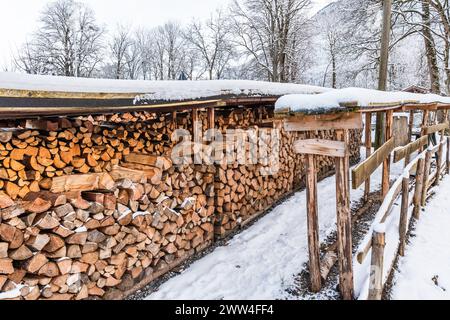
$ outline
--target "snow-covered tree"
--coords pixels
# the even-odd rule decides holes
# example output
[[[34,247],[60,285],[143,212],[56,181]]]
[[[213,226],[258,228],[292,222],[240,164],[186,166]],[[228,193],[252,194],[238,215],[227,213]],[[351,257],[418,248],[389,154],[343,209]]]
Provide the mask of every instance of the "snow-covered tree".
[[[58,75],[82,77],[90,77],[96,72],[102,59],[102,38],[104,31],[97,23],[93,12],[87,5],[71,0],[58,0],[48,4],[41,14],[39,21],[39,27],[15,59],[18,68],[30,73],[42,73]]]

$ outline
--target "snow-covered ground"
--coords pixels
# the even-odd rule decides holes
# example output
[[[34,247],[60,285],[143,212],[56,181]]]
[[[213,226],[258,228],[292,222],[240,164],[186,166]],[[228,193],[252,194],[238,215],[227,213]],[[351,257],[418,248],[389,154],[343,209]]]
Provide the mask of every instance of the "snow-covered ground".
[[[226,246],[217,248],[210,254],[194,263],[180,274],[166,282],[155,292],[148,297],[149,300],[168,299],[201,299],[224,300],[278,299],[289,298],[286,290],[294,285],[296,275],[300,273],[304,264],[308,262],[306,210],[305,202],[306,192],[302,191],[297,193],[245,231],[235,236]],[[335,201],[335,178],[331,177],[318,183],[320,236],[321,241],[325,240],[335,229],[336,218]],[[373,190],[379,190],[381,179],[381,166],[374,175],[371,181]],[[360,200],[363,194],[363,188],[351,191],[351,198],[352,202]],[[392,166],[393,178],[401,174],[402,162]]]
[[[394,277],[394,285],[392,291],[392,298],[406,300],[443,299],[450,299],[450,234],[449,230],[450,222],[450,176],[446,176],[436,190],[436,194],[430,201],[421,216],[418,222],[406,250],[405,257],[400,258],[397,270]]]

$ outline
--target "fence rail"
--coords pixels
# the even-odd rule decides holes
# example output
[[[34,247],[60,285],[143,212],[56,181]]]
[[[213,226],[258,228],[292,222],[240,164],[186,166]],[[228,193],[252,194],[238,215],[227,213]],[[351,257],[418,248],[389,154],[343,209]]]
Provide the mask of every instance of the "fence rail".
[[[358,263],[362,265],[371,253],[369,285],[367,296],[369,300],[381,300],[386,278],[383,271],[387,269],[387,275],[391,272],[397,255],[404,256],[409,223],[409,211],[413,208],[411,217],[419,220],[421,207],[425,207],[430,188],[439,185],[442,174],[450,173],[450,137],[441,136],[440,142],[435,146],[429,146],[409,163],[405,162],[405,167],[401,176],[393,183],[376,215],[370,230],[357,253],[356,259]],[[401,195],[401,204],[398,229],[398,241],[396,253],[393,259],[386,259],[385,249],[388,240],[393,241],[386,237],[386,230],[395,226],[392,214],[394,205]],[[394,162],[398,162],[404,159],[408,159],[410,155],[428,144],[428,136],[426,135],[405,146],[394,150]],[[424,127],[423,132],[428,133],[443,132],[450,127],[448,123]],[[446,161],[443,160],[443,151],[447,146]],[[389,140],[385,145],[389,146]],[[365,294],[360,292],[360,296]],[[415,178],[411,179],[414,174]]]

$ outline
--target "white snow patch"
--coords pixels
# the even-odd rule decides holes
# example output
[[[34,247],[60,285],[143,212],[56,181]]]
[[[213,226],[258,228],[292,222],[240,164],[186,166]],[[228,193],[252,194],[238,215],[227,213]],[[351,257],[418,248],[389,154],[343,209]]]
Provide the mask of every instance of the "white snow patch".
[[[437,102],[444,103],[450,103],[450,97],[444,97],[433,94],[419,94],[403,92],[388,92],[359,88],[346,88],[344,89],[328,91],[317,95],[293,94],[284,96],[279,99],[276,104],[276,109],[282,109],[289,108],[293,111],[299,111],[306,110],[310,111],[332,109],[339,108],[342,103],[356,102],[361,107],[368,106],[374,103],[405,103],[409,102],[424,103],[433,103]]]
[[[302,94],[317,94],[331,89],[314,86],[295,84],[288,84],[243,80],[165,81],[127,80],[92,79],[80,78],[32,75],[4,72],[0,72],[0,89],[36,90],[58,92],[62,91],[67,92],[102,93],[128,93],[138,95],[137,100],[139,100],[139,94],[144,94],[146,98],[154,100],[192,100],[201,98],[214,97],[224,95],[250,95],[254,96],[269,95],[278,96],[295,93]]]
[[[447,229],[450,224],[450,216],[448,208],[450,201],[450,176],[446,176],[436,190],[436,194],[422,213],[414,232],[415,236],[410,239],[410,243],[407,247],[405,257],[400,258],[397,271],[394,276],[394,285],[392,291],[392,298],[396,300],[427,300],[450,299],[450,274],[449,270],[450,262],[450,252],[449,248],[450,238],[450,234]]]

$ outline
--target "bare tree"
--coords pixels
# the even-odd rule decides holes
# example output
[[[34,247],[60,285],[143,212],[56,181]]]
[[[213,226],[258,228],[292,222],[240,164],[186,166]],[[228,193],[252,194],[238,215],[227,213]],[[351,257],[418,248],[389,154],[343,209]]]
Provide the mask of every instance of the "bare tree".
[[[130,36],[130,32],[128,28],[123,26],[118,26],[116,33],[112,38],[111,42],[109,46],[111,54],[112,65],[114,72],[113,77],[117,79],[123,79],[127,77],[128,58],[128,53],[130,49],[133,45],[133,41]]]
[[[102,43],[101,39],[104,32],[102,28],[97,25],[93,11],[85,5],[71,0],[58,0],[48,4],[42,13],[39,20],[40,25],[38,29],[33,35],[30,41],[25,44],[22,54],[18,55],[15,59],[17,67],[27,72],[34,73],[49,73],[58,75],[84,77],[88,77],[92,76],[102,59]]]
[[[215,14],[211,15],[209,19],[205,23],[199,22],[193,22],[188,26],[184,36],[187,41],[192,47],[194,52],[198,54],[201,58],[209,79],[220,79],[233,56],[234,52],[233,47],[230,40],[231,34],[227,21],[228,19],[224,15],[222,11],[218,10]]]
[[[268,80],[276,82],[285,82],[292,79],[292,73],[295,73],[295,68],[299,53],[302,48],[302,43],[305,37],[306,21],[304,14],[310,3],[310,0],[246,0],[241,3],[235,0],[232,9],[235,44],[242,48],[244,53],[250,58],[260,71],[265,73]]]

